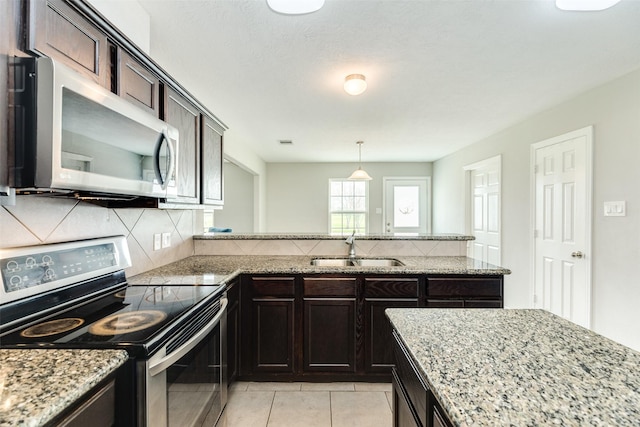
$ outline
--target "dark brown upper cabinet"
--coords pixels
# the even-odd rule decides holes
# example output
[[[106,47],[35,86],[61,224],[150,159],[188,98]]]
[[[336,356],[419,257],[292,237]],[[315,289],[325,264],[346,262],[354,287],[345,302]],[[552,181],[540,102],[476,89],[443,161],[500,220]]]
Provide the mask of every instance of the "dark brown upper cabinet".
[[[62,0],[30,0],[26,3],[28,8],[27,21],[27,43],[26,50],[41,56],[47,56],[57,60],[80,72],[99,84],[111,90],[110,65],[110,52],[106,34],[99,29],[79,13]]]

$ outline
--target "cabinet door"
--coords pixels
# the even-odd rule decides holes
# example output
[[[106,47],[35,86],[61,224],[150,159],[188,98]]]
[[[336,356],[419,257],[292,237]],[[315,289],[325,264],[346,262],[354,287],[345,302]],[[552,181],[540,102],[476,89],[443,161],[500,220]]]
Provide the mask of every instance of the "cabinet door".
[[[423,427],[423,426],[414,414],[415,409],[413,408],[410,400],[395,370],[393,370],[392,380],[393,400],[393,405],[392,409],[393,415],[393,427]]]
[[[356,309],[357,279],[353,277],[303,277],[303,284],[304,317],[303,326],[303,368],[305,372],[356,372]]]
[[[159,79],[145,67],[123,50],[119,48],[118,53],[118,74],[117,78],[118,86],[118,94],[135,105],[149,112],[155,117],[159,117]]]
[[[27,49],[37,54],[53,58],[82,73],[102,86],[112,90],[109,74],[109,49],[106,35],[93,25],[79,13],[68,5],[62,0],[29,0],[28,4],[28,18]]]
[[[293,298],[254,298],[252,306],[253,328],[253,373],[294,373],[294,322],[295,310]]]
[[[364,320],[365,360],[365,371],[373,373],[379,372],[390,373],[395,361],[392,344],[393,340],[391,324],[383,312],[387,308],[418,307],[419,278],[376,278],[366,277],[364,283]]]
[[[304,372],[314,371],[335,372],[355,372],[356,368],[355,314],[356,304],[355,298],[351,299],[323,298],[304,298]]]
[[[179,140],[177,152],[178,160],[177,165],[178,195],[176,199],[168,200],[172,202],[198,204],[200,199],[200,189],[199,185],[200,169],[200,111],[191,103],[170,88],[167,89],[165,121],[178,129],[179,133]]]
[[[383,311],[388,308],[403,308],[418,307],[418,299],[404,299],[400,300],[388,299],[371,299],[365,298],[364,306],[365,320],[364,324],[366,328],[364,332],[365,342],[365,372],[380,372],[389,373],[395,362],[393,347],[392,327],[390,322]]]
[[[295,302],[295,277],[288,277],[266,276],[264,277],[251,277],[247,285],[242,288],[242,299],[250,304],[250,330],[241,329],[243,334],[248,334],[249,346],[248,351],[243,351],[242,359],[250,360],[250,374],[277,373],[293,373],[296,367],[295,358],[295,319],[296,315]],[[246,289],[248,295],[244,295]]]
[[[224,202],[223,195],[223,128],[209,117],[203,115],[202,122],[202,145],[201,149],[202,153],[202,203],[209,205],[222,205]]]

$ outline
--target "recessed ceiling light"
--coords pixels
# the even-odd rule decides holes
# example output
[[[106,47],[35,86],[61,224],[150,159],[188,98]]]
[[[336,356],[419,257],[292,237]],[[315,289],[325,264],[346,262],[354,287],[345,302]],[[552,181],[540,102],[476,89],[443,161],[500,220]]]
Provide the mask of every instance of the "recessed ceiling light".
[[[621,0],[556,0],[556,7],[562,10],[573,11],[597,11],[604,10],[613,6]]]
[[[289,14],[294,15],[311,13],[320,9],[324,4],[325,0],[267,0],[267,4],[273,11],[284,14]]]

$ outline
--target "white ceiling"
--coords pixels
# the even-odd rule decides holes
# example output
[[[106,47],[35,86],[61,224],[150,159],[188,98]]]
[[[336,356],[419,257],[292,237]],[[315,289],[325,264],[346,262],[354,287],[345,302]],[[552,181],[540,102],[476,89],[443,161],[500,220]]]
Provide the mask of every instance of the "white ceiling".
[[[626,0],[603,12],[566,12],[556,9],[552,0],[327,0],[322,10],[308,15],[288,16],[273,13],[263,0],[138,0],[151,17],[151,56],[230,127],[226,142],[246,144],[267,162],[328,162],[357,160],[356,140],[363,140],[363,161],[432,161],[480,140],[593,87],[640,68],[640,0]],[[356,98],[345,93],[341,87],[345,76],[352,73],[366,74],[368,90]],[[281,146],[278,140],[293,139],[293,145]]]

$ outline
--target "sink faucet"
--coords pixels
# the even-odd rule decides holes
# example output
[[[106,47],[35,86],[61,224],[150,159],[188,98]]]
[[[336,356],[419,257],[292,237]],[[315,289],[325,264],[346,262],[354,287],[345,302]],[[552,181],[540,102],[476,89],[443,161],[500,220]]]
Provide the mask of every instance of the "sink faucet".
[[[356,257],[355,248],[355,230],[354,230],[351,236],[347,237],[345,241],[346,244],[350,245],[349,250],[349,258],[354,258]]]

